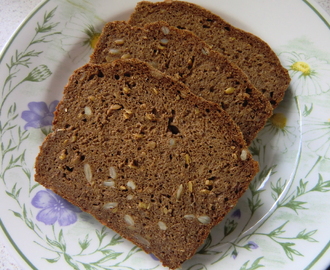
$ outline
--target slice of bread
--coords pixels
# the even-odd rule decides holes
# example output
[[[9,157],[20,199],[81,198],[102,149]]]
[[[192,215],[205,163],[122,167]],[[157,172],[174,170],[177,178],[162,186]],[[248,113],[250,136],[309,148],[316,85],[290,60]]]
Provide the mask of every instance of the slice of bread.
[[[110,62],[116,59],[131,57],[140,59],[151,64],[161,71],[174,77],[188,86],[194,94],[221,105],[229,114],[241,129],[247,144],[251,143],[272,113],[272,106],[264,96],[253,86],[244,73],[224,56],[214,51],[204,42],[191,32],[171,27],[166,23],[158,22],[146,25],[144,28],[134,27],[124,22],[117,21],[106,24],[90,60],[93,63],[103,63]]]
[[[54,124],[54,132],[48,135],[42,145],[35,166],[36,171],[35,180],[46,187],[92,215],[102,223],[133,242],[148,253],[152,253],[160,259],[165,266],[175,269],[192,256],[208,235],[212,227],[220,222],[244,192],[257,171],[258,167],[248,150],[240,130],[225,111],[215,104],[193,95],[185,85],[138,60],[119,60],[109,64],[87,64],[74,72],[65,88],[64,95],[57,108]]]
[[[133,25],[142,26],[148,23],[162,20],[167,22],[172,25],[181,29],[186,29],[192,31],[212,47],[212,49],[216,50],[228,57],[231,61],[237,64],[248,76],[257,89],[264,93],[264,94],[273,106],[275,108],[283,98],[290,81],[287,70],[283,68],[278,58],[267,43],[254,35],[234,27],[213,13],[197,5],[191,3],[180,1],[168,1],[153,3],[144,1],[137,4],[135,11],[131,16],[129,23]]]

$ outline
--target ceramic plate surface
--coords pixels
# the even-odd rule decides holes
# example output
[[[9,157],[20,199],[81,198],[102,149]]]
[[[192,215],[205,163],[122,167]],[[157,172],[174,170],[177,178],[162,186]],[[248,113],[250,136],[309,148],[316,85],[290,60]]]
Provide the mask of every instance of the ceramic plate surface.
[[[323,269],[329,264],[330,224],[330,53],[330,19],[314,2],[306,0],[270,0],[264,1],[248,0],[196,0],[194,2],[211,10],[232,24],[255,34],[268,42],[290,73],[292,81],[284,99],[250,147],[255,159],[259,161],[260,171],[238,204],[212,232],[193,258],[182,265],[182,269],[197,270],[239,269],[244,270],[263,269]],[[54,110],[62,95],[62,91],[72,71],[86,63],[103,25],[110,20],[127,20],[137,1],[95,0],[51,0],[40,4],[23,23],[2,52],[0,70],[1,101],[0,108],[1,121],[0,218],[1,234],[11,248],[14,256],[24,269],[110,269],[131,270],[164,269],[156,258],[145,253],[118,235],[101,225],[89,215],[80,211],[34,182],[34,161],[43,140],[50,131]]]

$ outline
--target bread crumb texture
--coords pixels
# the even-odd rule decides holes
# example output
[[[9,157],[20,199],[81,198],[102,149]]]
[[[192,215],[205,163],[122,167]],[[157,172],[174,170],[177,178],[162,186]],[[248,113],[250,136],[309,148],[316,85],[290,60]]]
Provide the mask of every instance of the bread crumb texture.
[[[175,269],[192,256],[205,239],[213,226],[220,222],[245,191],[258,170],[258,166],[249,152],[240,130],[225,111],[215,104],[193,95],[185,85],[138,60],[117,60],[108,64],[87,64],[74,72],[65,88],[63,99],[58,105],[54,120],[54,132],[48,135],[41,147],[36,162],[36,181],[91,214],[102,223],[136,244],[148,253],[152,253],[160,259],[165,266]],[[124,44],[124,38],[119,37],[115,40],[119,46]],[[164,40],[160,45],[166,45]]]

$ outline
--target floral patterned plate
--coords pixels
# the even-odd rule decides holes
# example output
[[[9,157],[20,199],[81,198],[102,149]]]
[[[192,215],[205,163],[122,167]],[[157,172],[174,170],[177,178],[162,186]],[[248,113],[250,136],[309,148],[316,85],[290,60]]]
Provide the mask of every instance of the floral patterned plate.
[[[330,236],[329,223],[330,191],[330,20],[312,0],[270,0],[266,1],[248,0],[194,0],[200,4],[222,16],[234,25],[256,34],[269,43],[291,75],[292,81],[284,99],[250,148],[255,158],[260,164],[260,171],[238,204],[212,232],[193,258],[182,265],[182,269],[195,270],[237,269],[250,270],[263,267],[267,269],[324,269],[330,262],[329,256]],[[18,29],[1,54],[0,77],[1,92],[0,109],[1,160],[0,177],[0,224],[3,237],[12,248],[13,254],[23,269],[112,269],[129,270],[164,269],[156,258],[145,253],[115,233],[101,225],[90,216],[34,182],[34,161],[45,135],[49,133],[54,110],[61,97],[63,88],[73,70],[87,62],[92,49],[105,21],[127,19],[136,4],[136,0],[51,0],[40,4]]]

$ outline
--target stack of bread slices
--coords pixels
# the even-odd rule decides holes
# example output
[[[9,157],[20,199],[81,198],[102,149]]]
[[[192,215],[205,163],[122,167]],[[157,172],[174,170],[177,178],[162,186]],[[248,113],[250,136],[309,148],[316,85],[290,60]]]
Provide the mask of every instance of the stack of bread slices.
[[[248,150],[248,146],[256,136],[283,97],[290,80],[288,74],[268,45],[256,36],[233,27],[214,14],[196,5],[179,1],[167,1],[158,3],[140,2],[128,22],[119,21],[106,23],[89,63],[76,70],[71,76],[55,113],[52,133],[45,138],[36,161],[36,171],[35,180],[95,217],[99,221],[140,247],[148,253],[153,253],[167,267],[174,269],[193,256],[210,232],[236,204],[258,171],[258,167]]]

